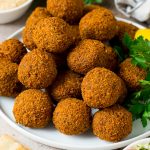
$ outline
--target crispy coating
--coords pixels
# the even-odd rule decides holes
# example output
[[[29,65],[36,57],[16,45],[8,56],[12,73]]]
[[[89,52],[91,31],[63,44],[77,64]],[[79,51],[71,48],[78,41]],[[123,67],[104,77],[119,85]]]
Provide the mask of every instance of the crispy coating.
[[[35,25],[42,19],[44,18],[51,17],[51,13],[50,15],[47,10],[43,7],[37,7],[32,13],[28,19],[27,18],[25,29],[23,31],[23,41],[26,46],[29,50],[33,50],[33,49],[37,48],[35,43],[34,42],[32,38],[33,30],[35,29]]]
[[[22,89],[22,87],[17,77],[18,65],[16,63],[12,63],[12,62],[6,59],[0,59],[0,96],[4,96],[13,97],[17,96]]]
[[[57,77],[55,81],[49,89],[49,93],[50,93],[54,100],[59,101],[62,99],[68,98],[70,97],[77,98],[81,97],[81,83],[83,78],[78,74],[75,73],[71,71],[65,71],[61,73],[57,76]]]
[[[117,35],[117,36],[121,42],[123,38],[125,33],[127,33],[132,37],[130,38],[134,39],[135,34],[138,29],[137,27],[131,24],[121,21],[117,21],[117,22],[119,29]]]
[[[107,9],[103,8],[98,8],[100,9],[95,9],[92,11],[88,13],[80,20],[79,27],[81,38],[86,39],[94,39],[102,41],[105,40],[109,40],[113,38],[116,34],[118,30],[117,22],[111,11]]]
[[[26,86],[28,88],[34,88],[36,89],[45,88],[52,84],[56,76],[57,72],[55,61],[54,61],[52,56],[46,52],[36,49],[34,49],[34,50],[26,54],[22,60],[19,66],[18,71],[18,78],[22,84]]]
[[[9,39],[0,44],[0,59],[3,58],[5,58],[15,63],[19,63],[24,55],[28,52],[27,51],[23,44],[18,40],[16,39]]]
[[[120,141],[121,140],[126,137],[131,133],[132,129],[132,114],[126,110],[126,109],[119,105],[116,105],[109,107],[95,113],[93,120],[92,126],[94,135],[95,135],[100,138],[100,139],[109,141],[114,142]]]
[[[73,38],[70,33],[70,26],[66,22],[59,18],[55,17],[49,17],[51,18],[46,18],[41,20],[37,23],[36,28],[33,32],[33,39],[39,49],[46,50],[48,52],[61,53],[68,49],[70,45],[74,44],[73,43]]]
[[[59,130],[61,133],[69,135],[77,135],[83,133],[89,129],[91,124],[91,111],[89,107],[81,100],[74,98],[67,98],[58,103],[55,110],[53,114],[53,121],[55,128]]]
[[[47,9],[53,16],[58,17],[64,20],[69,23],[74,23],[78,21],[79,21],[83,14],[83,10],[84,6],[83,0],[47,0]]]
[[[123,95],[127,93],[123,93],[123,85],[121,79],[114,73],[104,68],[97,67],[87,73],[85,77],[83,79],[81,86],[82,95],[83,99],[85,102],[89,107],[98,108],[103,108],[108,107],[114,104],[119,100],[117,99],[123,98]]]
[[[13,109],[13,113],[17,123],[21,124],[27,127],[36,128],[42,128],[47,126],[50,122],[52,118],[53,105],[48,95],[45,93],[39,90],[34,89],[31,89],[24,91],[16,97]]]
[[[102,10],[104,8],[105,10],[105,8],[99,5],[89,4],[85,5],[84,6],[83,13],[84,15],[92,11],[92,10],[101,8]]]
[[[128,90],[134,91],[140,89],[139,79],[140,80],[144,80],[146,78],[147,72],[143,69],[139,67],[132,64],[131,59],[132,58],[128,58],[125,60],[120,64],[119,75],[125,82],[127,86],[130,89]]]
[[[72,25],[71,28],[71,32],[73,37],[74,43],[74,45],[77,45],[81,40],[80,32],[79,29],[79,25]]]
[[[35,8],[35,9],[29,17],[26,22],[26,24],[30,25],[35,24],[38,22],[39,22],[39,20],[44,18],[51,17],[53,16],[48,12],[46,8],[42,7],[39,7]]]
[[[86,39],[82,41],[68,54],[67,61],[69,68],[74,71],[81,74],[85,74],[92,69],[96,67],[104,67],[110,69],[114,69],[114,67],[116,64],[116,55],[115,58],[111,48],[105,46],[104,44],[99,41],[96,40]],[[104,48],[106,47],[106,49]]]

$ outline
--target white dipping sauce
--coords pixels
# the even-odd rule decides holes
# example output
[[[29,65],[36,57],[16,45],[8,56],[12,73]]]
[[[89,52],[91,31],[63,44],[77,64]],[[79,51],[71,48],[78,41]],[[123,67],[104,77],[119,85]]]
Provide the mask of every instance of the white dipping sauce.
[[[28,0],[0,0],[0,10],[5,10],[14,8],[19,6],[26,2]]]

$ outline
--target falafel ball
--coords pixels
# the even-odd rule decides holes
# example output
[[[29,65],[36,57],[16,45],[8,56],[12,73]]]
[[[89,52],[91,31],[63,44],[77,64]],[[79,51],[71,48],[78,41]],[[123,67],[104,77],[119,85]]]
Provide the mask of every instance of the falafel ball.
[[[111,51],[112,49],[106,47],[106,50],[104,44],[97,40],[86,39],[84,40],[83,40],[68,54],[67,61],[69,68],[75,72],[82,74],[85,74],[92,69],[96,67],[104,67],[110,69],[114,69],[114,64],[116,64],[116,56],[114,57]]]
[[[109,70],[104,68],[97,67],[87,73],[85,77],[83,79],[81,86],[82,95],[83,99],[85,102],[89,107],[98,108],[103,108],[108,107],[116,103],[120,97],[123,98],[123,94],[124,95],[127,93],[123,93],[123,82],[116,74]]]
[[[118,30],[117,22],[111,11],[105,8],[98,8],[100,9],[95,9],[92,11],[86,14],[80,21],[79,26],[80,34],[82,39],[93,39],[102,41],[106,40],[110,40],[111,39],[117,34]]]
[[[91,111],[89,107],[81,100],[74,98],[67,98],[59,102],[54,111],[53,116],[53,121],[55,128],[59,130],[61,133],[69,135],[77,135],[83,133],[89,129],[91,124]]]
[[[54,100],[59,101],[62,99],[68,98],[70,97],[74,98],[78,98],[81,97],[81,83],[83,78],[78,74],[75,73],[71,71],[65,71],[61,73],[57,76],[57,77],[55,81],[49,89],[50,90],[48,90],[51,95],[52,96]]]
[[[0,44],[0,59],[3,58],[5,58],[15,63],[19,63],[24,55],[28,52],[27,51],[23,44],[24,43],[22,43],[17,39],[9,39]]]
[[[93,116],[93,121],[92,126],[94,135],[95,135],[101,139],[113,142],[116,142],[121,140],[126,137],[131,133],[132,129],[132,114],[126,110],[126,109],[119,105],[116,105],[109,107],[95,113],[94,118]]]
[[[0,59],[0,96],[4,96],[13,97],[17,96],[22,89],[21,83],[19,83],[19,81],[17,77],[18,67],[19,66],[15,63],[12,63],[12,62],[6,59]]]
[[[64,20],[69,23],[74,23],[78,22],[83,15],[83,11],[84,5],[83,0],[47,0],[47,9],[53,16],[58,17]]]
[[[33,30],[34,30],[36,25],[40,20],[44,18],[51,17],[51,13],[50,15],[49,12],[43,7],[37,7],[32,13],[27,20],[26,23],[25,29],[23,31],[23,41],[26,46],[29,50],[33,50],[33,49],[37,48],[37,47],[32,38]]]
[[[131,24],[121,21],[117,21],[117,24],[119,29],[117,35],[117,36],[121,42],[123,38],[125,33],[128,33],[131,38],[134,39],[135,34],[138,29],[137,27]]]
[[[28,127],[35,128],[42,128],[47,126],[50,122],[52,118],[53,106],[53,105],[48,95],[45,93],[39,90],[34,89],[31,89],[24,91],[21,93],[16,97],[13,109],[13,113],[17,123],[21,124]]]
[[[70,33],[70,29],[71,27],[63,20],[59,18],[55,17],[49,17],[51,18],[46,18],[41,20],[37,23],[36,28],[33,32],[33,39],[35,43],[39,49],[46,50],[47,52],[60,53],[61,53],[68,49],[70,45],[72,45],[74,41],[72,35]]]
[[[89,4],[85,5],[84,6],[83,13],[84,15],[90,12],[95,9],[104,8],[105,10],[105,8],[99,5]]]
[[[142,80],[146,80],[145,79],[147,75],[147,72],[143,69],[133,64],[132,65],[131,58],[128,58],[125,60],[120,64],[119,75],[124,81],[129,89],[129,90],[134,91],[139,90],[140,88],[140,82],[138,81]]]
[[[46,8],[42,7],[39,7],[35,8],[35,9],[29,17],[26,22],[26,24],[30,25],[35,24],[41,19],[49,17],[52,17],[52,15],[48,12]]]
[[[22,60],[21,61],[19,65],[18,72],[18,78],[23,85],[25,85],[26,88],[33,88],[38,89],[45,88],[52,84],[56,76],[57,72],[55,61],[54,61],[52,56],[46,52],[42,51],[38,49],[34,49],[34,50],[26,54]]]

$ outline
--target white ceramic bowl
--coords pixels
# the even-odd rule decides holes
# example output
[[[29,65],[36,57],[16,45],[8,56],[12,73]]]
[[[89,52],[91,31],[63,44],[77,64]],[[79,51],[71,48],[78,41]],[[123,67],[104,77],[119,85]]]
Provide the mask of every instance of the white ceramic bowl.
[[[146,139],[139,140],[135,142],[134,142],[122,150],[136,150],[136,149],[138,145],[142,145],[145,144],[143,145],[150,143],[150,138],[144,138]],[[150,148],[150,147],[149,146],[149,148]]]
[[[16,20],[22,16],[27,10],[31,5],[33,1],[34,0],[27,0],[26,2],[19,6],[18,7],[6,10],[0,10],[0,24],[5,24]]]

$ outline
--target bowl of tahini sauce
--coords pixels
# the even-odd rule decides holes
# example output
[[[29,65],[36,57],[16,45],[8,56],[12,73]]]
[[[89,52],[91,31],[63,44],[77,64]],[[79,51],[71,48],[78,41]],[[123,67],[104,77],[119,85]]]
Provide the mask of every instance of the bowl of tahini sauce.
[[[11,22],[16,20],[22,16],[23,16],[23,14],[27,11],[31,4],[32,4],[33,0],[0,0],[0,24],[3,24]]]

